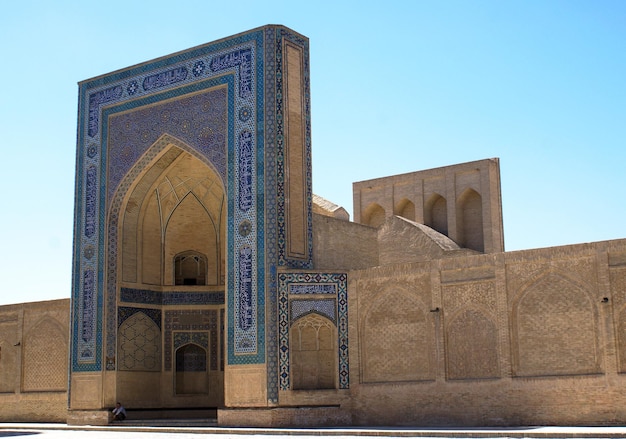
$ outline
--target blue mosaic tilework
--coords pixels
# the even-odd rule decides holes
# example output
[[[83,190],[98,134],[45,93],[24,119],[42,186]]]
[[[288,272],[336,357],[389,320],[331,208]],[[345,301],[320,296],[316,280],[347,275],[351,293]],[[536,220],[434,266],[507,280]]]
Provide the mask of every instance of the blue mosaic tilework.
[[[173,346],[175,351],[182,346],[189,343],[193,343],[204,348],[208,351],[209,347],[209,334],[206,332],[175,332]]]
[[[273,27],[267,27],[265,31],[265,51],[267,59],[265,65],[265,152],[264,161],[266,188],[266,200],[267,204],[265,230],[265,255],[267,271],[269,275],[266,285],[266,321],[269,328],[277,328],[277,272],[276,268],[278,260],[277,255],[277,222],[276,195],[277,191],[276,182],[276,138],[275,87],[276,73],[274,56],[276,52],[277,38],[277,30]],[[267,396],[269,404],[278,404],[278,386],[277,373],[278,367],[277,334],[268,332],[266,340],[267,346]]]
[[[284,150],[284,119],[282,113],[284,92],[282,80],[282,48],[285,40],[302,47],[305,64],[303,72],[305,83],[306,116],[307,120],[305,145],[306,149],[307,182],[308,248],[312,250],[311,163],[310,113],[309,64],[309,47],[307,38],[281,27],[266,27],[265,32],[265,51],[266,55],[265,70],[265,152],[266,200],[267,204],[265,230],[266,251],[265,256],[267,271],[270,275],[266,285],[266,320],[268,328],[278,328],[278,310],[277,266],[286,266],[300,268],[312,268],[312,255],[306,260],[286,260],[285,255],[286,236],[285,221]],[[267,386],[268,403],[278,404],[279,379],[278,381],[279,359],[278,349],[279,341],[276,333],[268,331],[267,342]]]
[[[155,291],[140,289],[126,288],[122,287],[120,293],[120,302],[126,302],[159,305],[221,305],[225,303],[225,294],[223,291],[215,292],[207,292]]]
[[[337,308],[336,302],[334,299],[314,300],[303,300],[290,300],[290,310],[291,322],[292,322],[302,317],[312,313],[316,313],[328,318],[330,320],[336,325],[337,323],[337,316],[336,318]]]
[[[349,389],[348,316],[347,285],[347,273],[281,273],[278,276],[278,290],[279,294],[278,305],[279,333],[279,383],[281,391],[290,389],[289,342],[289,329],[295,320],[311,312],[316,312],[332,319],[328,314],[336,316],[334,321],[337,326],[338,338],[337,342],[339,363],[338,372],[339,389]],[[329,310],[329,302],[337,307],[333,310]],[[331,296],[327,300],[326,296]]]
[[[173,136],[202,154],[217,170],[223,181],[226,181],[226,161],[227,111],[228,101],[226,87],[213,88],[202,93],[194,92],[202,87],[218,85],[217,80],[202,84],[196,84],[170,93],[154,95],[126,103],[103,112],[105,117],[109,116],[109,125],[105,129],[104,134],[110,133],[108,140],[108,198],[110,199],[122,179],[147,150],[164,133]],[[179,99],[167,100],[170,96],[179,96],[181,91],[186,94]]]
[[[286,29],[277,29],[276,38],[276,99],[275,103],[276,119],[276,191],[278,248],[278,265],[294,268],[312,269],[312,182],[311,149],[310,84],[309,49],[307,39]],[[306,174],[305,178],[307,202],[307,241],[308,257],[304,260],[287,257],[286,247],[287,243],[286,234],[285,199],[285,166],[284,109],[283,98],[286,94],[283,85],[283,39],[304,48],[303,54],[304,60],[303,72],[305,112],[305,163]]]
[[[209,166],[215,168],[208,158],[178,139],[167,134],[160,137],[127,173],[120,183],[110,203],[108,237],[108,277],[106,297],[108,313],[106,320],[107,334],[107,358],[115,358],[115,334],[111,318],[116,305],[117,293],[117,256],[120,213],[123,207],[122,203],[127,193],[136,179],[162,152],[168,145],[173,144],[185,151],[197,157]],[[120,105],[107,107],[103,112],[107,119],[119,113],[123,115],[130,110],[164,100],[175,98],[180,95],[185,96],[189,93],[196,93],[196,96],[206,96],[201,91],[207,89],[210,94],[212,87],[226,86],[228,90],[232,90],[233,78],[227,76],[218,78],[206,80],[157,95],[122,103]],[[164,108],[158,105],[149,107],[151,111],[142,112],[145,118],[150,119],[154,117],[159,118]],[[188,109],[191,114],[194,110],[204,113],[207,105],[212,103],[203,100],[196,100],[198,107]],[[176,150],[169,150],[161,157],[160,161],[172,161],[178,156]],[[233,119],[233,103],[231,98],[227,107],[231,109],[228,114],[229,127]],[[107,366],[108,370],[114,370],[114,364],[108,361]],[[106,126],[102,128],[105,135],[111,127]],[[123,162],[119,165],[124,168],[127,164]],[[175,109],[171,106],[165,110]],[[189,103],[184,98],[182,102]],[[115,149],[116,143],[111,145]],[[116,175],[112,171],[109,175]],[[105,168],[103,164],[103,173]]]
[[[174,311],[165,311],[164,352],[164,370],[168,371],[173,369],[172,361],[173,355],[176,349],[184,344],[176,345],[176,334],[183,333],[189,335],[180,335],[178,339],[180,343],[187,336],[190,340],[194,337],[204,337],[204,335],[195,336],[194,334],[208,334],[209,338],[206,345],[195,343],[210,350],[210,370],[218,370],[218,332],[218,310],[176,310]]]
[[[173,336],[174,340],[174,353],[181,347],[188,344],[194,344],[201,347],[207,352],[209,349],[209,333],[205,332],[175,332]],[[206,356],[202,355],[198,357],[194,356],[182,358],[175,356],[176,360],[176,371],[195,372],[205,372],[207,369],[206,360]],[[211,361],[213,364],[213,360],[211,357]],[[178,361],[182,360],[182,364]]]
[[[304,47],[305,78],[308,239],[308,248],[312,249],[312,222],[311,213],[309,59],[307,39],[279,25],[266,27],[80,83],[78,133],[73,297],[72,371],[102,371],[102,351],[107,355],[106,369],[115,370],[116,306],[121,292],[117,290],[117,228],[124,195],[140,173],[153,163],[170,143],[195,156],[222,175],[227,192],[229,212],[234,212],[227,224],[227,260],[229,313],[224,316],[229,349],[222,358],[233,364],[257,364],[267,362],[268,399],[269,403],[278,403],[279,338],[274,329],[278,324],[278,292],[276,267],[311,268],[311,260],[291,260],[285,257],[284,176],[282,53],[284,40]],[[202,91],[217,92],[226,90],[228,109],[224,148],[220,149],[221,137],[195,130],[194,124],[167,122],[180,113],[163,111],[157,116],[170,125],[163,138],[154,127],[139,133],[126,132],[126,139],[133,137],[133,149],[121,144],[115,160],[109,158],[107,138],[120,128],[109,129],[107,119],[127,111],[132,113],[140,103],[167,109],[166,101],[188,98],[200,100]],[[240,274],[249,272],[238,265],[240,250],[245,247],[253,250],[251,295],[239,296]],[[88,269],[97,274],[93,281],[95,295],[85,295],[81,277]],[[210,123],[219,123],[219,110],[212,115],[202,116],[199,111],[193,116]],[[238,317],[247,302],[252,308],[252,320]],[[85,332],[86,340],[80,338],[81,328],[96,328]],[[252,206],[246,194],[256,194]],[[79,349],[88,356],[79,362]],[[97,189],[97,203],[93,203],[93,188]],[[140,151],[142,142],[148,143],[148,150]],[[140,118],[139,112],[126,119]],[[251,142],[246,131],[255,134]],[[112,180],[103,181],[108,172]],[[101,339],[105,327],[106,340]]]
[[[228,257],[229,286],[235,301],[239,303],[237,250],[245,246],[253,249],[253,303],[257,306],[251,322],[230,339],[229,362],[243,364],[263,363],[265,359],[265,325],[264,268],[257,260],[264,252],[264,133],[264,35],[266,27],[80,83],[77,157],[73,299],[72,371],[94,371],[103,369],[101,354],[104,348],[107,369],[115,369],[117,285],[117,226],[123,197],[130,185],[167,145],[172,143],[202,160],[223,176],[230,208],[241,192],[256,194],[246,210],[232,210],[228,225],[229,249],[235,249]],[[158,110],[137,111],[142,104],[158,108],[159,125],[144,122]],[[247,220],[252,228],[246,236],[235,235],[235,227]],[[218,97],[201,103],[203,91],[225,94],[227,103]],[[193,118],[184,121],[180,110],[184,99]],[[122,124],[144,126],[145,130],[129,130]],[[229,329],[235,327],[235,316],[228,315]],[[256,135],[251,143],[244,135],[246,131]],[[130,113],[117,119],[118,125],[109,122],[124,112]],[[94,273],[88,282],[83,282],[84,273]],[[238,149],[236,139],[244,139],[246,144]],[[227,131],[222,130],[224,113],[227,118]],[[102,339],[102,328],[106,326],[106,343]],[[108,242],[107,262],[102,259]],[[251,167],[247,165],[250,156],[255,157]],[[241,342],[254,340],[253,347]],[[109,150],[109,143],[119,146]],[[108,289],[104,292],[105,276]],[[241,177],[245,184],[238,185]]]
[[[138,312],[142,312],[152,320],[157,326],[160,330],[162,328],[161,317],[161,310],[159,309],[140,308],[128,307],[118,307],[118,329],[122,324],[123,322],[133,315]]]

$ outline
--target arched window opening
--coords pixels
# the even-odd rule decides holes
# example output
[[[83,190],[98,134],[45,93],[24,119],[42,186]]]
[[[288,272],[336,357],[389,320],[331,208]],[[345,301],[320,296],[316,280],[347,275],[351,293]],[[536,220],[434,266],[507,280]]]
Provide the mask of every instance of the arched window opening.
[[[206,285],[207,269],[207,260],[205,256],[196,252],[185,252],[175,256],[174,260],[175,278],[175,285]]]

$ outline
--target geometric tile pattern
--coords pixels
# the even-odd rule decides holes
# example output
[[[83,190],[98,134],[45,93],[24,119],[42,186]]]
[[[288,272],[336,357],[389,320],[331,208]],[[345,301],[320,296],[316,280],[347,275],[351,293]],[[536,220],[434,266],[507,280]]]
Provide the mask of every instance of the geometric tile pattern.
[[[219,295],[120,289],[118,275],[118,232],[125,197],[139,177],[173,144],[202,161],[222,177],[227,197],[226,270],[228,274],[223,300],[228,301],[225,330],[226,344],[224,355],[210,355],[232,364],[268,364],[268,401],[277,403],[279,383],[277,374],[279,357],[277,268],[283,266],[302,269],[312,269],[312,216],[309,54],[307,39],[282,26],[267,26],[79,83],[79,99],[72,294],[71,371],[115,370],[120,302],[154,305],[213,304],[220,300]],[[285,128],[284,41],[302,48],[304,206],[305,242],[308,253],[304,258],[292,259],[286,254],[287,234],[285,217],[286,151]],[[172,367],[171,357],[163,366]]]
[[[120,295],[120,302],[126,302],[159,305],[224,305],[224,291],[214,292],[173,291],[172,292],[164,291],[155,291],[142,289],[128,288],[121,288]]]
[[[44,317],[35,327],[30,329],[24,336],[22,347],[23,363],[22,392],[53,391],[64,391],[67,387],[67,343],[65,338],[66,332],[56,319],[49,317]]]
[[[118,352],[119,366],[120,370],[147,371],[161,371],[161,336],[160,327],[157,326],[152,319],[142,312],[138,311],[120,325],[118,336],[119,348]]]
[[[339,385],[339,389],[349,389],[348,314],[347,287],[347,273],[279,273],[278,278],[279,300],[278,312],[279,324],[279,367],[278,372],[281,390],[290,390],[290,376],[289,351],[290,347],[289,332],[292,325],[301,317],[314,313],[327,317],[337,325],[337,340],[339,364],[337,373]]]
[[[172,369],[172,363],[173,353],[180,347],[185,344],[192,343],[202,347],[208,351],[210,350],[210,370],[218,370],[218,310],[173,310],[165,312],[164,349],[164,370],[168,371]]]
[[[306,269],[312,268],[312,255],[306,260],[294,260],[286,257],[285,247],[286,243],[285,217],[284,122],[285,118],[283,112],[285,91],[283,85],[283,42],[287,41],[303,48],[303,80],[305,111],[305,158],[307,202],[308,248],[312,248],[311,164],[310,100],[309,57],[309,45],[307,39],[283,27],[267,26],[265,30],[265,48],[266,58],[265,81],[265,181],[267,209],[267,220],[265,224],[265,255],[267,279],[265,296],[267,333],[266,345],[267,377],[267,400],[273,404],[278,403],[279,382],[278,382],[279,336],[272,330],[278,326],[278,299],[277,266]]]
[[[107,357],[106,369],[115,369],[118,286],[117,259],[117,231],[122,198],[137,177],[167,145],[160,145],[157,139],[165,133],[181,147],[211,166],[223,178],[229,202],[228,235],[230,253],[228,257],[229,289],[246,314],[240,319],[236,316],[228,323],[245,322],[244,326],[239,325],[237,336],[230,349],[238,352],[234,362],[261,363],[265,361],[264,336],[264,311],[264,288],[263,267],[258,264],[259,249],[263,253],[264,183],[264,166],[256,160],[263,157],[264,68],[263,31],[255,30],[83,82],[79,85],[79,100],[74,261],[72,294],[74,299],[72,338],[72,371],[102,370],[102,351]],[[234,231],[245,219],[254,229],[243,238]],[[251,274],[252,282],[241,285],[239,273]],[[163,298],[183,302],[190,297],[170,295]],[[123,115],[110,126],[113,115]],[[108,261],[103,261],[106,246]],[[240,300],[239,295],[243,287],[244,297]],[[207,298],[196,297],[200,303]],[[227,127],[227,131],[220,131],[221,126]]]
[[[290,311],[291,321],[294,321],[302,317],[312,313],[315,313],[326,317],[336,324],[336,320],[337,308],[335,299],[311,300],[299,300],[293,299],[289,302],[291,307]]]

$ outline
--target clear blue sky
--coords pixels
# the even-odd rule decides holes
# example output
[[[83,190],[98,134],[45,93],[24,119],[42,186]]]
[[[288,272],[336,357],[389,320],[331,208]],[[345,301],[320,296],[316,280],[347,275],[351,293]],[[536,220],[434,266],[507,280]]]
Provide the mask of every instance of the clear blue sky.
[[[229,1],[141,2],[109,0],[105,2],[22,0],[3,2],[0,17],[0,133],[3,145],[0,179],[0,304],[70,297],[77,105],[77,82],[266,24],[283,24],[310,37],[314,192],[352,211],[352,182],[498,156],[501,160],[505,246],[508,251],[626,237],[626,1],[527,0],[497,1],[394,0],[386,1]]]

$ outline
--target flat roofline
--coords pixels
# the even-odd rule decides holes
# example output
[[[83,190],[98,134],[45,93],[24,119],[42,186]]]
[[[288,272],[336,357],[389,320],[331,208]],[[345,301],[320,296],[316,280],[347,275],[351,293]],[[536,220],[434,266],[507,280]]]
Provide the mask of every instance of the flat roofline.
[[[421,173],[426,173],[431,172],[440,171],[445,168],[456,168],[471,167],[488,163],[492,163],[494,162],[499,165],[499,157],[490,158],[461,163],[449,165],[409,172],[405,173],[389,175],[387,176],[353,182],[353,186],[374,182],[381,180],[385,180],[396,177],[405,177]]]

